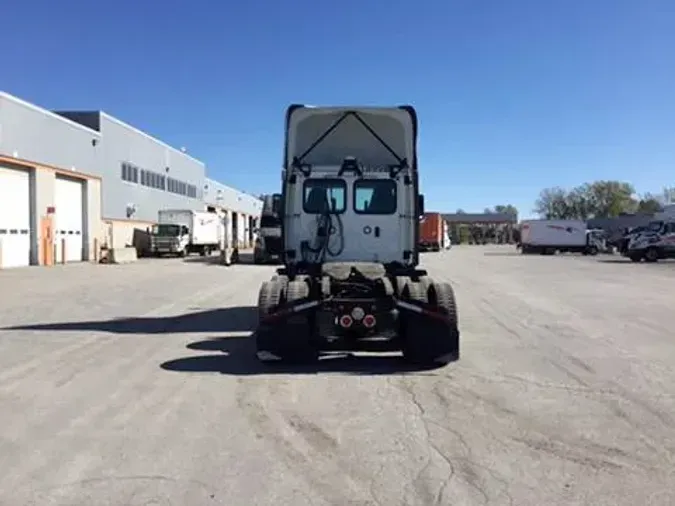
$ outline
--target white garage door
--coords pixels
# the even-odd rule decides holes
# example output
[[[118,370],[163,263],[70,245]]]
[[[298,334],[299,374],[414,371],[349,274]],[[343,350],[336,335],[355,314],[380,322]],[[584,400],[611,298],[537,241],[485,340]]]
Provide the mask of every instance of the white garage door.
[[[0,267],[4,268],[26,266],[30,265],[30,175],[28,171],[19,170],[0,167]]]
[[[65,262],[71,262],[82,261],[83,257],[83,186],[80,181],[57,177],[55,181],[55,206],[56,216],[55,223],[56,263],[62,262],[64,258],[63,249],[65,244]]]

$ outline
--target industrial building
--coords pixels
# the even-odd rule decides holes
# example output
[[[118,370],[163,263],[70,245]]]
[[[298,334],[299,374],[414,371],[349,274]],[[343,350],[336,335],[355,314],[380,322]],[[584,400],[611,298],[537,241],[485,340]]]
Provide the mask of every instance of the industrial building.
[[[206,165],[180,149],[174,148],[102,111],[49,111],[0,91],[0,267],[10,267],[96,259],[102,248],[132,246],[154,224],[161,209],[185,209],[204,210],[208,207],[217,207],[236,216],[236,246],[243,247],[250,245],[261,206],[259,199],[206,178]]]

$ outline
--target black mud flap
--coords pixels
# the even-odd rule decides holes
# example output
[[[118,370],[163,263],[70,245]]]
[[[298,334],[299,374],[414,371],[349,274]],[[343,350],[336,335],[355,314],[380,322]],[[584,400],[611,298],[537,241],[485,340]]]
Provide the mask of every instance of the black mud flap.
[[[276,308],[261,320],[255,333],[256,337],[257,357],[261,362],[304,362],[316,359],[318,355],[318,351],[313,341],[312,325],[313,315],[319,303],[315,301],[297,301]]]
[[[396,304],[401,312],[399,320],[401,338],[404,357],[412,363],[423,366],[442,366],[458,360],[460,355],[460,333],[455,319],[442,309],[422,302],[408,302],[399,300]]]

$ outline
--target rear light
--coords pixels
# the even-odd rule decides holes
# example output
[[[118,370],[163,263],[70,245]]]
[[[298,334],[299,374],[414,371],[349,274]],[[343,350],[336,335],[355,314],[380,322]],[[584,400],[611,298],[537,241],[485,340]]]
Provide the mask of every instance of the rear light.
[[[342,315],[344,316],[340,317],[339,322],[340,326],[344,328],[348,328],[352,326],[353,322],[352,316],[348,315]]]
[[[373,328],[376,324],[376,319],[374,315],[368,314],[363,317],[362,324],[367,328]]]

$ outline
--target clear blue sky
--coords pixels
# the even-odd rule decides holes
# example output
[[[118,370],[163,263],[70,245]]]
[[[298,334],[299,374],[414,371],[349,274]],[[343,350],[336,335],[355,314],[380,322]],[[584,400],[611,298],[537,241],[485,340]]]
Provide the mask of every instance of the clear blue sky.
[[[5,0],[2,10],[0,89],[47,108],[102,109],[176,146],[186,146],[190,153],[206,162],[211,176],[249,192],[271,192],[279,188],[284,110],[289,103],[336,104],[414,104],[420,116],[420,171],[429,211],[480,211],[488,205],[513,203],[527,217],[541,188],[554,185],[570,186],[597,178],[628,179],[641,191],[657,190],[675,182],[675,3],[671,0],[451,0],[395,2],[391,0],[294,1],[250,0],[246,2],[119,0],[115,2]]]

